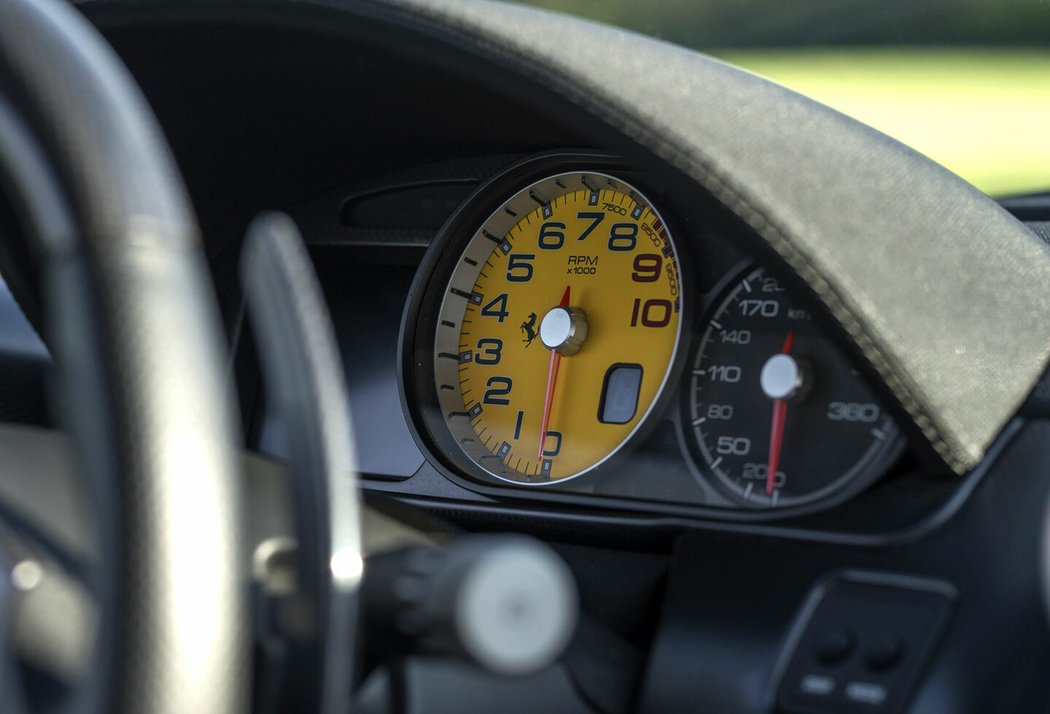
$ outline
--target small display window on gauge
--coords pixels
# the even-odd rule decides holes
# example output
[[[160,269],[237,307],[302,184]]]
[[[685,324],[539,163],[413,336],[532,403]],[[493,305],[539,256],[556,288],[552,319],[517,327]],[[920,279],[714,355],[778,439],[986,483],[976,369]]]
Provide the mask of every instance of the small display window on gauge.
[[[828,335],[813,320],[809,309],[791,297],[782,282],[762,268],[752,268],[731,284],[709,312],[692,366],[685,407],[686,428],[703,468],[719,488],[736,500],[754,507],[786,507],[814,502],[842,492],[859,490],[881,475],[900,453],[903,441],[893,420],[867,382]]]

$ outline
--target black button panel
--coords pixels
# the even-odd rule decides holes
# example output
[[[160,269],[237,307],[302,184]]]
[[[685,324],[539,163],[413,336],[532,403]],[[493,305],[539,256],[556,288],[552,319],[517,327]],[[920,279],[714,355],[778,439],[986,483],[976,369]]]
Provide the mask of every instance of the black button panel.
[[[833,579],[819,587],[809,601],[789,643],[789,648],[781,662],[777,701],[778,711],[788,714],[888,714],[903,711],[941,635],[951,613],[954,592],[946,583],[854,573]]]

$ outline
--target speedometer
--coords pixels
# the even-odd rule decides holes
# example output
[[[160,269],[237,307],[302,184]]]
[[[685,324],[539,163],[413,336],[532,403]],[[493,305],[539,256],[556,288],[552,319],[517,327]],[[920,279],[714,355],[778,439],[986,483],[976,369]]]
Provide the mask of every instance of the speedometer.
[[[687,419],[700,460],[719,486],[740,501],[753,506],[791,506],[815,501],[849,489],[858,489],[872,482],[899,452],[903,443],[893,420],[871,389],[827,335],[814,323],[808,310],[791,298],[779,280],[758,267],[739,278],[717,302],[705,326],[694,361],[687,399]]]
[[[666,384],[678,346],[681,328],[682,290],[677,251],[668,227],[644,193],[621,177],[607,172],[578,170],[543,176],[520,185],[465,234],[447,234],[444,257],[448,272],[437,269],[425,300],[441,300],[432,328],[431,384],[441,422],[431,416],[428,424],[452,458],[497,479],[532,485],[555,484],[588,472],[617,452],[641,426]]]

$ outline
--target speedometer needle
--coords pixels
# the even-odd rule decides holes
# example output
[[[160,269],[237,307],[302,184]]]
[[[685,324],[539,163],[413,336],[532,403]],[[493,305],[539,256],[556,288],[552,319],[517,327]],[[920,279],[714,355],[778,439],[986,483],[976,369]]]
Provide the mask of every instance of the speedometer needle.
[[[545,445],[553,403],[554,393],[561,357],[561,353],[556,349],[551,349],[549,361],[543,413],[538,451],[538,458],[542,460],[544,455]],[[570,286],[567,286],[558,307],[566,308],[569,304],[570,296]]]
[[[775,398],[773,402],[773,410],[769,451],[765,489],[768,496],[772,496],[775,489],[777,471],[780,459],[787,412],[787,401],[783,398]],[[789,331],[781,349],[781,354],[790,355],[793,345],[793,331]]]

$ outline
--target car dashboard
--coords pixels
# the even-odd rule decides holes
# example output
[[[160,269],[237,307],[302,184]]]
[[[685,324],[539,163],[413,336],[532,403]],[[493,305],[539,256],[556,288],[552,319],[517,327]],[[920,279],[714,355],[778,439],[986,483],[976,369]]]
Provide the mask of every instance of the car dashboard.
[[[366,490],[420,501],[435,509],[568,513],[623,518],[637,525],[801,523],[821,531],[873,536],[912,527],[943,509],[958,482],[898,424],[899,409],[804,283],[778,266],[737,218],[661,166],[639,165],[588,123],[550,117],[513,99],[494,101],[491,89],[433,67],[416,73],[409,59],[386,48],[248,20],[236,24],[240,52],[231,57],[222,39],[233,29],[214,18],[151,32],[132,20],[135,11],[88,5],[136,75],[165,126],[198,208],[231,340],[249,447],[282,458],[282,435],[266,402],[236,271],[241,234],[254,213],[279,208],[296,220],[315,263],[345,363],[357,460]],[[578,355],[565,356],[544,451],[560,450],[556,457],[533,454],[542,419],[550,351],[538,336],[541,320],[571,285],[581,294],[593,328]],[[797,331],[794,353],[786,360],[798,370],[800,383],[781,401],[768,396],[760,382],[763,367]],[[458,284],[473,295],[461,299],[485,326],[470,337],[444,325],[465,317],[441,298]],[[475,278],[452,267],[471,257],[503,259],[492,286],[474,291]],[[456,379],[435,376],[443,364],[476,370],[490,401],[462,393]],[[629,382],[640,374],[621,416],[600,414],[611,379]],[[768,478],[771,424],[777,400],[786,413],[775,478]],[[463,449],[463,441],[488,428],[503,435],[478,454]],[[619,215],[622,200],[646,211],[646,216]],[[449,415],[488,406],[481,418]],[[514,244],[491,242],[497,237],[519,235]],[[364,112],[353,109],[363,97],[371,97]]]
[[[609,632],[634,666],[612,670],[639,711],[675,711],[687,700],[720,712],[807,711],[807,693],[777,687],[840,670],[828,659],[803,672],[793,653],[821,648],[807,624],[831,616],[817,607],[831,591],[874,638],[882,617],[903,623],[917,611],[930,612],[904,655],[882,668],[855,660],[858,698],[882,696],[869,711],[988,711],[1006,685],[1019,711],[1048,702],[1039,672],[986,665],[988,661],[1047,661],[1036,561],[1041,546],[1032,540],[1048,491],[1045,423],[1022,412],[1005,428],[980,465],[959,476],[947,466],[813,290],[739,218],[672,163],[640,153],[569,100],[553,106],[528,82],[509,87],[496,73],[470,72],[379,26],[367,6],[348,22],[327,11],[270,3],[86,3],[82,7],[130,69],[164,128],[196,210],[225,328],[246,450],[281,463],[288,449],[279,417],[266,392],[238,270],[245,229],[260,211],[282,210],[297,224],[317,273],[344,365],[356,463],[366,502],[384,508],[411,506],[454,532],[516,531],[540,537],[566,558],[580,583],[582,610]],[[26,398],[0,406],[9,420],[51,425],[38,373]],[[1035,227],[1050,218],[1050,201],[1044,196],[1002,202]],[[419,711],[457,711],[457,701],[438,680],[460,676],[441,669]],[[32,285],[15,285],[29,321],[40,327]],[[576,682],[592,705],[617,687]],[[983,623],[989,612],[1002,625],[993,637]],[[981,559],[984,570],[970,569],[963,551]],[[558,705],[522,697],[521,708]],[[4,363],[29,359],[20,347]]]
[[[826,316],[791,278],[773,270],[710,199],[657,183],[619,157],[593,149],[556,148],[530,154],[489,156],[421,165],[321,194],[285,208],[302,229],[315,261],[345,362],[356,455],[366,489],[463,509],[478,506],[615,514],[639,522],[769,523],[811,516],[825,521],[840,506],[878,514],[888,530],[901,527],[900,508],[868,505],[927,489],[932,510],[945,495],[946,474],[921,449],[909,448],[888,401],[877,395],[872,378]],[[619,313],[623,330],[596,345],[592,329],[578,354],[594,353],[595,363],[574,367],[575,354],[564,357],[558,398],[582,404],[550,429],[543,459],[534,458],[551,353],[538,336],[537,313],[556,307],[563,283],[596,296],[585,298],[589,324]],[[793,470],[799,483],[767,485],[771,420],[776,400],[762,390],[762,368],[782,350],[787,334],[795,342],[788,365],[802,373],[797,394],[788,395],[779,479]],[[660,208],[650,216],[666,237],[656,249],[631,245],[622,266],[615,266],[609,229],[590,228],[619,213],[618,197],[639,196]],[[277,420],[260,396],[250,434],[260,452],[284,457]],[[484,263],[497,280],[486,297],[481,275],[454,278],[455,264]],[[654,283],[659,274],[665,298],[627,297],[610,307],[617,291]],[[535,199],[555,192],[595,203],[549,208]],[[569,445],[570,430],[599,429],[596,447]],[[513,288],[542,280],[548,297],[518,296]],[[653,332],[665,331],[663,354],[649,360]],[[558,234],[545,250],[536,242],[545,224]],[[571,468],[550,471],[563,452],[576,460]],[[488,394],[472,398],[466,381],[474,377]],[[543,249],[558,261],[546,268],[534,261]],[[455,279],[466,287],[447,301],[441,300]],[[457,330],[450,326],[471,316],[478,328]],[[485,228],[492,215],[505,217],[504,226]],[[471,454],[462,444],[475,438],[481,449]],[[515,245],[491,237],[518,234]],[[577,397],[573,379],[587,382]],[[454,344],[437,332],[455,333]],[[603,440],[601,429],[619,430]]]

